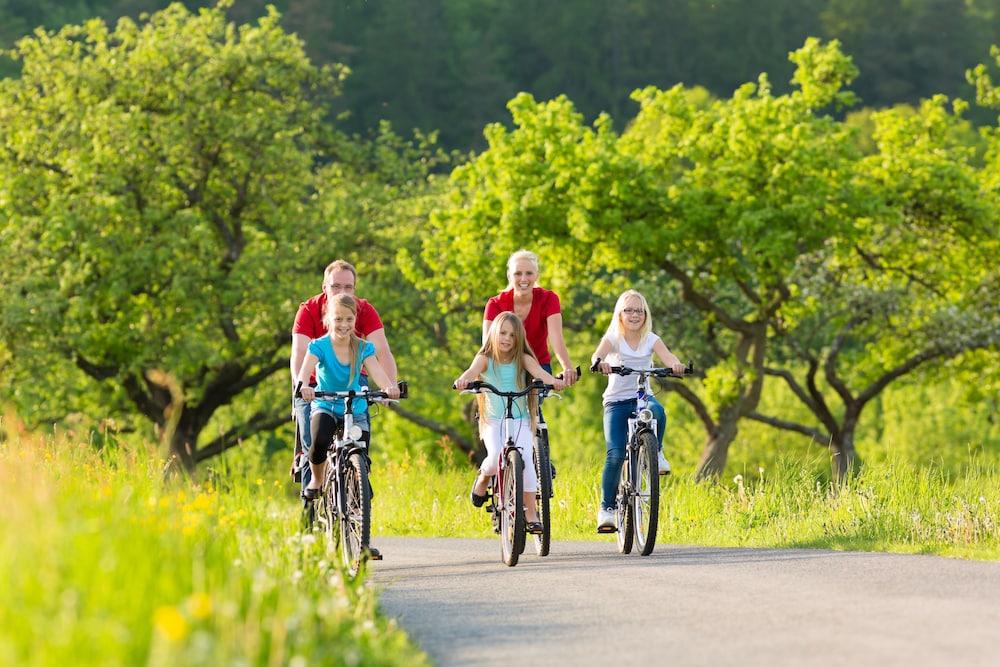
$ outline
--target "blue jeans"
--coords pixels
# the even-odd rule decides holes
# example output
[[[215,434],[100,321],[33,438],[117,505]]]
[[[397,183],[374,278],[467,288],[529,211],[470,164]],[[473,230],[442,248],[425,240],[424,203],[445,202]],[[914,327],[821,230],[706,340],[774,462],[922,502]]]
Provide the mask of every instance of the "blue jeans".
[[[604,408],[604,429],[607,449],[605,464],[602,475],[602,507],[613,508],[616,504],[617,489],[625,456],[628,433],[628,419],[636,410],[637,398],[607,404]],[[661,450],[667,421],[664,409],[655,397],[649,396],[649,406],[657,423],[657,435],[659,447]]]

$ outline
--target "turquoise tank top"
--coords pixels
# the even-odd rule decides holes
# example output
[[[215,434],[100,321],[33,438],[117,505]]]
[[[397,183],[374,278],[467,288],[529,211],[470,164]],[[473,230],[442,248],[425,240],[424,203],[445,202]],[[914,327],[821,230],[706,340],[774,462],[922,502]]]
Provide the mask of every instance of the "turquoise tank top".
[[[505,363],[496,363],[491,358],[488,363],[488,367],[482,376],[483,380],[491,384],[501,391],[519,391],[516,380],[516,366],[515,362]],[[490,419],[501,419],[505,417],[506,399],[486,391],[486,417]],[[515,419],[529,418],[526,396],[514,400],[512,414]]]

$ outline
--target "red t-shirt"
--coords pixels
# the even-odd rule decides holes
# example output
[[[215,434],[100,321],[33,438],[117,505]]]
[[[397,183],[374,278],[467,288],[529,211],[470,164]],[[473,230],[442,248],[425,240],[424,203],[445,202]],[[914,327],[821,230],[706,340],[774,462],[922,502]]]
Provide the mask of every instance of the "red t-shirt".
[[[321,293],[300,304],[293,326],[292,334],[302,334],[314,340],[327,334],[327,330],[323,322],[327,298],[325,293]],[[385,328],[375,308],[363,298],[356,298],[358,307],[354,333],[363,339],[373,332]],[[315,372],[310,379],[311,383],[315,381]]]
[[[541,364],[549,364],[551,360],[548,345],[548,337],[547,318],[551,315],[561,313],[559,297],[553,292],[536,286],[532,291],[532,303],[528,314],[523,323],[525,327],[527,341],[529,345]],[[493,321],[501,312],[514,312],[513,295],[513,289],[508,289],[489,299],[485,308],[484,321]]]

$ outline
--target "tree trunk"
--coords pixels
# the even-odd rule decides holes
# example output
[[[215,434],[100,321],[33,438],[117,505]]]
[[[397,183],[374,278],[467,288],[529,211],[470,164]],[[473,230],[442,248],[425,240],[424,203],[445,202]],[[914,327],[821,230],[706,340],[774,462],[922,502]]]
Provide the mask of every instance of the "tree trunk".
[[[701,481],[709,479],[716,479],[721,475],[725,468],[728,456],[728,449],[738,431],[738,411],[734,406],[726,409],[720,417],[718,424],[709,435],[700,461],[696,473],[696,480]]]
[[[855,446],[854,437],[857,424],[857,417],[847,416],[839,430],[831,440],[831,469],[833,481],[838,485],[844,484],[858,470],[860,463]]]

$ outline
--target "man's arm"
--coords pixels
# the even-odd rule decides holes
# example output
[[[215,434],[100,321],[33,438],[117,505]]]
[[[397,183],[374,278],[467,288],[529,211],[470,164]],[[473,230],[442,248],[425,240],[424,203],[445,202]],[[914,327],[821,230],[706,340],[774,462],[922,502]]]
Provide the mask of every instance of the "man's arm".
[[[290,367],[292,382],[292,386],[294,387],[311,339],[306,335],[293,333],[290,360]]]
[[[384,328],[379,328],[364,337],[375,346],[375,355],[379,363],[388,376],[390,383],[394,385],[397,381],[397,366],[386,337]]]

